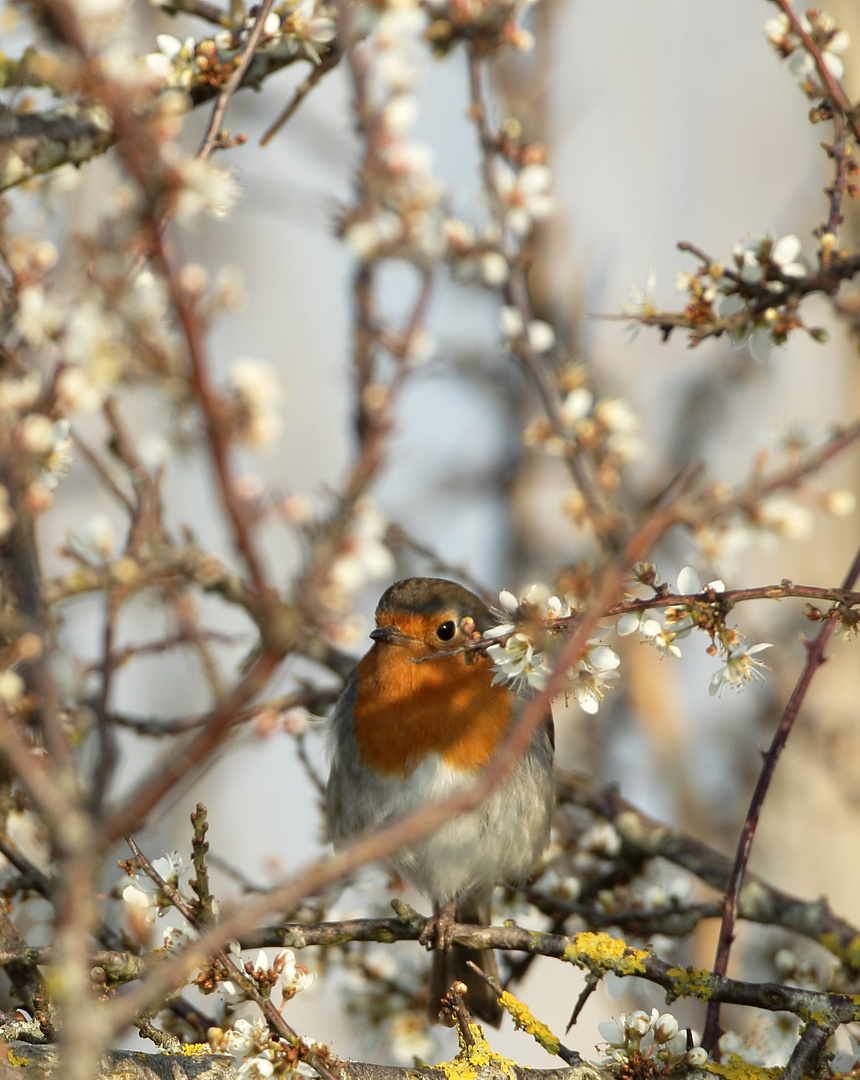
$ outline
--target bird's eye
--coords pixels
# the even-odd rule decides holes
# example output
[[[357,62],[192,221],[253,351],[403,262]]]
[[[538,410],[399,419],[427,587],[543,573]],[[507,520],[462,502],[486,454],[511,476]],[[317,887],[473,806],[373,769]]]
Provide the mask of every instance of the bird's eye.
[[[443,641],[448,641],[452,640],[456,633],[456,623],[452,620],[447,620],[438,627],[436,631],[436,634],[439,639]]]

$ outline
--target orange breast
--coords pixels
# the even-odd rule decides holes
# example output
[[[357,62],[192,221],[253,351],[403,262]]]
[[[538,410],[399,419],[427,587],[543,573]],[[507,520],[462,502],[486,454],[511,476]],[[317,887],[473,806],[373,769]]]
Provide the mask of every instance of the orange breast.
[[[439,754],[451,768],[473,772],[485,765],[509,728],[513,697],[503,686],[491,686],[492,668],[484,656],[467,663],[463,654],[415,663],[401,647],[376,644],[358,664],[359,679],[353,728],[362,762],[386,774],[408,774],[429,753]]]

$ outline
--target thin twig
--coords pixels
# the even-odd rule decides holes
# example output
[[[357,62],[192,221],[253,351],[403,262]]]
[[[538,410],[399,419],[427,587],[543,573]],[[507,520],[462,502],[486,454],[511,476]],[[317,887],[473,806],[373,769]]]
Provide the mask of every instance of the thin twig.
[[[813,641],[807,643],[808,654],[804,668],[786,706],[768,749],[763,755],[763,764],[751,800],[738,843],[727,890],[714,966],[714,975],[725,976],[735,932],[740,892],[759,818],[776,769],[777,762],[791,732],[815,674],[825,661],[825,649],[834,628],[833,621],[827,620]],[[719,1001],[708,1002],[706,1021],[702,1044],[710,1053],[715,1054],[721,1032]],[[850,590],[860,573],[860,550],[858,550],[841,587]]]
[[[202,160],[208,159],[222,138],[222,123],[231,99],[239,87],[250,65],[263,34],[266,19],[273,9],[275,0],[262,0],[256,10],[254,23],[242,52],[235,62],[236,65],[229,79],[219,93],[205,135],[196,156]]]
[[[318,63],[314,64],[311,71],[304,81],[297,87],[291,100],[281,113],[260,138],[260,145],[265,146],[292,117],[310,91],[321,81],[323,77],[337,65],[341,57],[340,51],[336,47]]]
[[[827,95],[833,104],[843,115],[850,125],[856,141],[860,142],[860,122],[857,118],[855,109],[843,90],[841,85],[831,72],[820,49],[812,39],[805,27],[801,18],[793,9],[789,0],[773,0],[786,16],[792,27],[793,32],[801,39],[804,47],[812,57],[820,78],[827,90]]]
[[[238,980],[247,997],[258,1005],[273,1031],[291,1046],[298,1048],[302,1059],[310,1065],[326,1080],[336,1080],[336,1076],[315,1051],[307,1046],[295,1030],[285,1021],[268,996],[262,994],[236,958],[221,947],[213,951],[224,969]],[[131,836],[127,836],[126,840],[147,876],[162,890],[176,908],[198,932],[202,932],[206,926],[192,905],[158,873]]]

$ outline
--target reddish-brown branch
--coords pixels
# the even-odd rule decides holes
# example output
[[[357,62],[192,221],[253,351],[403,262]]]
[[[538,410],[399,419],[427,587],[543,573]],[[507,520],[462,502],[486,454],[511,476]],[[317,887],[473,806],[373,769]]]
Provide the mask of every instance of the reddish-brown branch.
[[[829,70],[821,51],[804,27],[801,19],[793,9],[789,0],[773,0],[789,20],[793,30],[801,40],[805,49],[809,52],[815,63],[819,76],[827,90],[827,94],[835,107],[841,112],[850,126],[856,140],[860,143],[860,125],[854,108],[838,81]]]
[[[762,768],[753,793],[739,841],[727,890],[714,969],[715,976],[725,976],[734,936],[740,891],[757,826],[779,757],[793,728],[814,676],[825,660],[825,648],[833,630],[833,621],[826,621],[815,638],[809,645],[806,663],[783,713],[769,748],[763,755]],[[703,1040],[703,1044],[710,1053],[717,1054],[720,1032],[719,1013],[719,1001],[709,1002]],[[849,591],[860,574],[860,551],[859,549],[841,587]]]

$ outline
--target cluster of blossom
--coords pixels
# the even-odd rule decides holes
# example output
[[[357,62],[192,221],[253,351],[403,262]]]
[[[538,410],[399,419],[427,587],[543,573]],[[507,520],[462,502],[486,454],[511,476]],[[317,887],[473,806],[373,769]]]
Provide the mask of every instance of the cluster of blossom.
[[[522,255],[523,245],[530,235],[535,223],[546,220],[556,207],[552,190],[553,176],[546,162],[546,149],[539,144],[522,144],[518,122],[509,119],[503,129],[497,154],[492,158],[488,172],[488,199],[491,218],[480,230],[455,217],[445,220],[446,257],[456,278],[462,281],[479,280],[490,289],[503,289]],[[553,327],[544,320],[528,318],[521,309],[506,303],[499,311],[498,321],[506,348],[516,351],[525,345],[538,354],[550,352],[556,346],[556,335]]]
[[[734,348],[748,344],[753,356],[761,362],[767,359],[773,346],[785,343],[791,331],[802,328],[816,341],[826,341],[827,333],[821,328],[805,326],[796,308],[797,286],[808,274],[807,268],[800,259],[801,241],[791,234],[776,240],[771,234],[758,234],[734,245],[732,249],[733,269],[716,260],[703,260],[695,273],[679,273],[676,284],[679,291],[688,295],[683,314],[684,324],[695,334],[709,331],[725,332]],[[659,322],[661,318],[675,318],[657,308],[653,295],[654,280],[652,275],[647,290],[635,288],[629,301],[621,305],[622,310],[633,317],[635,327],[641,319]],[[822,251],[829,252],[835,248],[836,238],[830,233],[821,237]]]
[[[620,617],[615,628],[620,637],[638,632],[664,656],[680,658],[682,654],[678,641],[687,637],[695,627],[707,633],[711,641],[708,652],[724,657],[725,663],[711,678],[709,692],[717,695],[726,684],[739,691],[749,681],[765,678],[761,671],[765,666],[757,654],[771,647],[770,642],[747,646],[740,632],[726,625],[718,596],[726,589],[722,580],[710,581],[703,587],[695,570],[687,565],[678,574],[678,593],[687,596],[704,596],[704,599],[665,608],[662,612],[663,622],[646,610],[631,612]],[[647,578],[650,585],[656,585],[657,579],[653,567],[639,567],[639,579]]]
[[[147,942],[151,935],[157,915],[163,915],[174,905],[161,888],[143,871],[134,871],[130,884],[125,876],[120,882],[118,888],[124,907],[124,911],[131,933],[138,941]],[[179,889],[181,878],[188,868],[178,851],[172,851],[152,862],[153,870],[173,889]],[[171,933],[166,935],[165,944],[176,942],[175,935]]]
[[[52,298],[51,277],[58,258],[57,248],[49,241],[20,236],[7,239],[3,258],[12,278],[6,293],[6,317],[10,328],[6,338],[7,361],[0,379],[0,427],[8,466],[6,483],[0,486],[0,540],[8,535],[22,514],[33,519],[52,507],[55,490],[72,465],[72,444],[68,414],[81,405],[89,406],[98,358],[81,345],[81,332],[89,312],[83,300],[96,285],[87,285],[77,303],[62,304]],[[25,687],[16,667],[39,654],[32,652],[38,638],[28,633],[9,651],[0,676],[0,693],[7,704],[20,699]],[[59,360],[65,361],[52,378],[45,378],[40,372]]]
[[[260,949],[253,961],[242,962],[239,942],[231,941],[228,948],[238,968],[255,983],[259,992],[272,1000],[277,1008],[281,1009],[284,1003],[312,986],[316,980],[316,972],[311,972],[304,966],[296,963],[295,953],[289,949],[280,950],[271,962],[266,950]],[[232,1006],[247,1000],[249,996],[235,979],[219,981],[217,989],[225,1004]]]
[[[297,1067],[291,1048],[274,1036],[264,1017],[259,1016],[253,1019],[240,1018],[229,1029],[211,1028],[208,1033],[210,1046],[213,1052],[227,1054],[234,1058],[235,1068],[232,1074],[239,1080],[266,1080],[270,1077],[301,1074]],[[312,1049],[317,1045],[313,1040],[303,1039],[304,1044]]]
[[[583,892],[584,883],[591,878],[604,878],[607,866],[620,852],[622,843],[620,835],[610,822],[600,821],[587,826],[577,835],[573,847],[568,843],[565,847],[553,842],[544,854],[538,871],[540,875],[535,882],[535,889],[558,900],[572,904],[578,902]]]
[[[567,619],[580,608],[575,598],[549,595],[545,586],[533,585],[521,598],[504,589],[500,594],[500,610],[496,614],[505,621],[484,632],[484,638],[495,641],[486,650],[494,662],[494,683],[508,683],[518,692],[528,689],[543,690],[550,673],[546,660],[535,648],[534,635],[554,620]],[[568,672],[565,684],[565,694],[574,698],[581,709],[588,714],[596,714],[606,691],[617,678],[620,657],[601,640],[610,629],[606,628],[589,641],[587,651]]]
[[[385,542],[389,523],[370,496],[362,496],[356,503],[348,526],[330,568],[327,580],[320,590],[319,601],[331,615],[325,626],[326,634],[339,645],[347,647],[353,644],[364,631],[364,621],[359,615],[351,614],[354,595],[368,582],[393,578],[395,570],[394,556]]]
[[[631,879],[618,880],[614,873],[623,844],[622,837],[611,822],[587,816],[585,821],[578,821],[575,815],[571,820],[579,831],[562,846],[556,843],[550,845],[542,860],[534,890],[566,905],[581,905],[581,912],[588,918],[596,918],[601,926],[610,926],[616,913],[627,917],[619,921],[630,940],[639,939],[666,958],[675,954],[678,940],[674,935],[672,917],[690,898],[691,879],[659,861],[652,861],[642,872]],[[646,917],[652,912],[667,920],[665,935],[656,933]],[[638,936],[628,918],[633,913],[643,916],[645,929]]]
[[[775,494],[763,498],[750,508],[720,516],[715,514],[710,521],[697,525],[694,531],[695,542],[704,559],[709,563],[730,569],[738,555],[754,547],[770,552],[780,540],[802,541],[811,538],[814,528],[814,515],[811,507],[786,494]],[[813,497],[822,511],[836,517],[846,516],[856,509],[856,498],[850,490],[832,489]]]
[[[234,412],[233,433],[239,441],[256,449],[271,448],[280,433],[283,422],[278,407],[282,397],[282,389],[276,368],[270,362],[246,358],[241,358],[232,364],[229,371],[229,382],[233,394]]]
[[[427,6],[432,18],[426,34],[437,52],[445,52],[459,40],[466,40],[472,48],[478,48],[482,54],[487,54],[503,46],[511,46],[522,52],[529,52],[534,46],[534,36],[517,22],[537,0],[430,0]]]
[[[693,1045],[688,1049],[688,1030],[680,1030],[676,1018],[668,1013],[660,1014],[657,1009],[652,1009],[650,1014],[640,1010],[622,1014],[617,1020],[598,1023],[598,1029],[605,1042],[603,1049],[612,1062],[628,1066],[635,1061],[648,1060],[653,1066],[647,1075],[665,1074],[682,1065],[700,1069],[708,1060],[708,1054],[701,1045]]]
[[[176,333],[170,328],[168,291],[162,278],[138,266],[134,252],[134,219],[124,195],[104,213],[97,235],[67,245],[61,285],[56,279],[57,249],[47,241],[32,242],[21,236],[11,242],[9,264],[15,279],[14,335],[11,339],[21,363],[0,381],[0,412],[23,414],[35,406],[55,419],[96,411],[122,381],[158,376],[175,379],[181,369],[182,352]],[[42,447],[49,443],[44,418],[29,422]],[[56,367],[56,376],[45,386],[34,372]],[[216,289],[216,298],[226,300],[229,292],[226,281]],[[52,445],[61,444],[63,433],[55,427]]]
[[[478,278],[489,288],[503,287],[510,277],[511,269],[536,223],[546,220],[555,209],[556,201],[552,193],[553,175],[546,162],[546,149],[539,144],[523,144],[519,137],[520,130],[517,122],[509,119],[503,132],[499,154],[493,158],[489,177],[492,218],[479,232],[461,219],[451,218],[445,222],[448,258],[459,280]],[[527,329],[529,342],[537,351],[546,351],[554,345],[555,338],[547,324],[538,322],[524,327],[509,310],[504,309],[500,315],[500,326],[508,339],[522,337]]]
[[[157,35],[158,51],[144,56],[145,68],[163,88],[186,90],[205,86],[220,87],[230,78],[238,54],[245,44],[255,22],[255,14],[248,14],[236,29],[218,31],[213,37],[196,42],[191,36],[182,41],[168,34]],[[319,47],[329,45],[335,37],[336,27],[327,4],[318,0],[300,0],[292,5],[283,5],[290,10],[283,15],[272,11],[265,20],[259,51],[281,61],[303,57],[316,64],[320,63]]]
[[[67,419],[54,420],[42,410],[46,408],[44,387],[40,376],[32,371],[24,372],[12,370],[0,378],[0,426],[3,430],[5,444],[18,463],[30,466],[19,471],[19,476],[29,475],[21,502],[28,513],[35,515],[44,512],[52,505],[54,491],[71,466],[72,444]],[[0,540],[8,534],[18,519],[11,494],[6,486],[0,484]]]
[[[788,58],[788,67],[809,97],[823,96],[826,92],[818,84],[816,77],[816,65],[814,57],[806,47],[800,34],[787,14],[783,13],[766,21],[763,29],[768,39],[782,58]],[[807,14],[797,16],[798,25],[819,50],[828,73],[838,80],[843,78],[845,70],[841,55],[850,46],[850,38],[847,32],[839,29],[832,16],[822,10],[810,9]]]
[[[367,74],[371,111],[362,119],[368,130],[367,154],[362,172],[364,188],[362,203],[346,214],[341,227],[344,239],[361,262],[370,262],[381,257],[398,257],[425,264],[439,259],[445,246],[441,229],[441,208],[445,185],[432,172],[432,151],[428,145],[409,136],[418,115],[418,103],[414,92],[422,74],[427,53],[423,36],[427,19],[417,0],[391,0],[376,7],[367,6],[362,11],[368,36],[361,48],[369,61],[363,67]]]
[[[615,491],[620,483],[619,468],[641,456],[644,447],[638,435],[639,419],[627,401],[610,395],[596,396],[590,386],[588,372],[582,364],[570,364],[558,376],[560,403],[556,424],[546,417],[541,417],[527,426],[521,437],[527,447],[538,447],[553,455],[562,456],[572,452],[586,455],[593,462],[596,482],[605,491]],[[565,511],[579,524],[587,509],[583,497],[578,491],[565,500]]]

